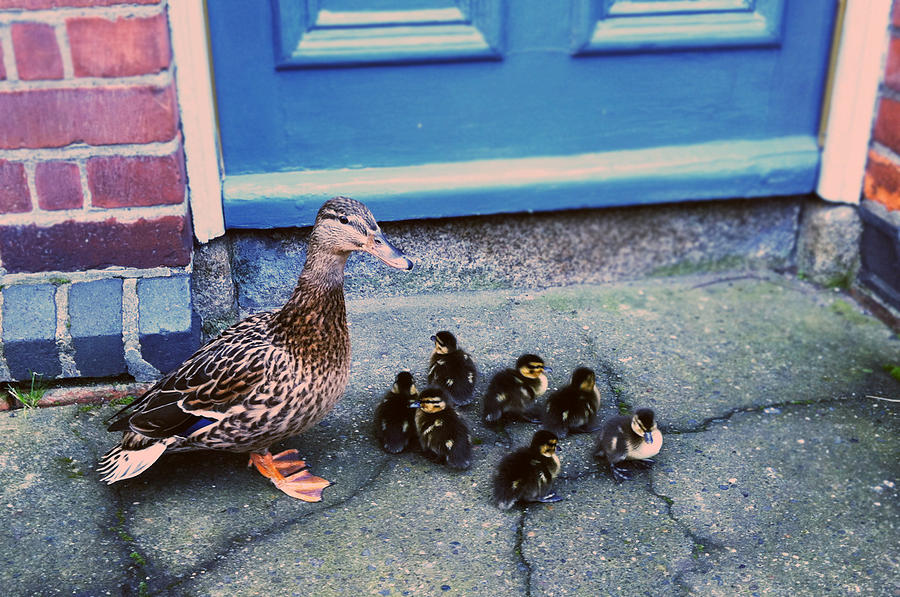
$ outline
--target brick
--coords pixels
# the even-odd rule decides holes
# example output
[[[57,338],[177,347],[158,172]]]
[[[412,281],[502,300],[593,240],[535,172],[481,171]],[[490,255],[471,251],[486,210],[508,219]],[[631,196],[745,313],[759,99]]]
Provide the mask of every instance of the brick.
[[[0,9],[20,9],[31,10],[50,9],[60,7],[84,7],[107,6],[122,4],[157,4],[162,0],[0,0]]]
[[[92,145],[159,142],[173,140],[177,131],[177,108],[173,85],[162,88],[139,86],[126,86],[66,89],[50,89],[19,91],[0,93],[0,114],[4,115],[4,126],[0,127],[0,148],[14,149],[25,148],[60,147],[80,142]]]
[[[879,202],[890,210],[900,210],[900,165],[870,149],[868,162],[866,168],[864,184],[864,194],[866,198]]]
[[[137,284],[139,324],[139,331],[141,335],[190,331],[192,318],[190,282],[189,276],[173,276],[160,278],[147,278],[139,280]]]
[[[873,134],[874,139],[883,144],[889,147],[894,151],[900,153],[900,102],[887,97],[881,96]]]
[[[30,340],[55,340],[56,324],[57,319],[55,297],[56,287],[50,284],[37,284],[33,285],[19,284],[3,288],[3,341]]]
[[[891,37],[886,64],[884,82],[887,86],[895,90],[900,91],[900,37],[895,35]]]
[[[4,343],[4,354],[12,377],[17,380],[30,382],[32,373],[37,374],[38,379],[51,379],[61,375],[61,369],[58,348],[55,340],[35,340],[31,341],[15,341]]]
[[[69,290],[69,315],[75,363],[81,375],[87,377],[102,377],[121,374],[127,371],[122,334],[122,301],[123,283],[121,279],[112,278],[73,284]]]
[[[19,78],[25,80],[63,79],[63,72],[62,59],[53,26],[42,23],[12,23],[11,30],[14,52]]]
[[[87,338],[73,338],[72,343],[74,350],[74,357],[75,365],[82,377],[106,377],[119,375],[127,372],[127,366],[124,356],[124,343],[121,335],[114,336],[95,336]]]
[[[162,157],[99,157],[89,159],[87,163],[88,186],[91,190],[93,206],[107,208],[145,206],[183,203],[185,196],[185,177],[181,150],[174,154]]]
[[[0,160],[0,213],[22,213],[31,211],[32,207],[24,166],[24,164]]]
[[[49,227],[27,226],[0,226],[0,252],[3,256],[3,264],[9,273],[52,271],[76,271],[116,266],[146,268],[161,266],[178,267],[186,266],[191,260],[191,231],[187,216],[167,216],[150,220],[143,219],[130,223],[119,222],[112,218],[101,222],[81,222],[69,221]]]
[[[112,20],[101,18],[74,18],[66,23],[71,50],[75,77],[119,77],[161,72],[169,66],[171,59],[167,16],[163,13],[150,18],[123,18]]]
[[[70,332],[73,338],[89,338],[93,336],[105,336],[109,335],[120,336],[122,332],[122,304],[123,280],[115,278],[111,278],[72,284],[69,290],[69,308]]]
[[[83,195],[79,168],[75,163],[56,161],[52,162],[43,162],[36,165],[35,172],[35,183],[39,206],[46,210],[74,209],[83,206]]]

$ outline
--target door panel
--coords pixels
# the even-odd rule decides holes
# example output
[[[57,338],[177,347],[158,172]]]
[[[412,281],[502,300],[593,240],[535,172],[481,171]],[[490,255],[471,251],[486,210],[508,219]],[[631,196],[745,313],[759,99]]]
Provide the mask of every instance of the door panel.
[[[377,2],[362,2],[349,0],[274,0],[273,5],[276,30],[277,57],[276,68],[348,65],[498,58],[502,35],[501,0],[461,0],[457,5],[451,0],[381,0]]]
[[[428,217],[720,197],[740,197],[810,192],[819,157],[815,139],[833,17],[833,4],[798,0],[512,1],[384,0],[371,4],[353,0],[275,0],[271,4],[230,0],[209,0],[209,14],[225,167],[225,213],[228,227],[305,225],[325,196],[344,193],[384,206],[375,210],[383,218]],[[458,46],[431,44],[435,26],[476,31],[489,51]],[[316,55],[303,41],[336,30],[349,46]],[[530,179],[531,188],[515,180],[531,168],[546,168],[545,175]],[[717,154],[730,146],[741,173],[717,159]],[[792,171],[771,170],[773,154],[784,156]],[[424,41],[399,48],[408,30]],[[715,192],[705,191],[703,180],[714,181]]]

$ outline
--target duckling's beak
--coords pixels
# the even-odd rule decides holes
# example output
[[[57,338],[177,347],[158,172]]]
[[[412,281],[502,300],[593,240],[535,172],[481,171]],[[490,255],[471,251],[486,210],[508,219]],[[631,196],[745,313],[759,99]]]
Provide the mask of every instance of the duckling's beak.
[[[409,270],[413,268],[413,262],[408,258],[384,236],[383,232],[379,231],[374,235],[372,247],[363,249],[378,258],[386,264],[392,267],[400,269]]]
[[[649,444],[653,444],[653,437],[651,432],[645,432],[644,435],[644,441]]]

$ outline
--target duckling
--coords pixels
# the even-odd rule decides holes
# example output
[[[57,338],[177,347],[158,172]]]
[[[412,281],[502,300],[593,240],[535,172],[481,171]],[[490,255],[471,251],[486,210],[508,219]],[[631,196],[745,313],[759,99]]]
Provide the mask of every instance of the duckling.
[[[418,393],[411,373],[404,371],[397,374],[393,386],[385,395],[381,403],[375,409],[375,429],[376,437],[381,441],[383,449],[387,452],[396,454],[402,452],[416,436],[414,412],[409,406],[418,400]]]
[[[427,457],[456,469],[465,469],[470,466],[472,458],[472,447],[469,428],[465,422],[448,403],[445,393],[441,388],[429,387],[421,393],[418,403],[410,406],[418,406],[415,416],[415,424],[421,447]]]
[[[455,406],[466,406],[473,400],[474,389],[478,376],[478,370],[472,357],[458,346],[456,337],[450,331],[440,331],[430,337],[434,344],[434,349],[430,359],[428,378],[429,383],[443,388]]]
[[[561,464],[556,452],[558,439],[556,435],[550,431],[541,429],[535,433],[529,447],[521,448],[505,456],[499,464],[493,482],[493,499],[498,508],[506,511],[516,502],[535,502],[550,503],[564,499],[551,490],[552,483],[559,472]]]
[[[588,368],[580,367],[573,372],[570,384],[552,394],[547,401],[543,426],[556,434],[559,438],[564,438],[570,432],[587,433],[597,430],[597,412],[599,408],[601,399],[599,390],[595,383],[595,372]]]
[[[483,411],[483,419],[485,423],[496,423],[507,414],[530,422],[541,422],[539,407],[535,403],[535,399],[545,393],[548,385],[546,373],[553,370],[546,366],[542,358],[533,354],[524,354],[518,358],[514,369],[506,369],[495,374],[491,380],[484,398]]]
[[[196,450],[225,450],[250,454],[251,463],[287,495],[307,501],[321,501],[322,490],[331,482],[312,475],[295,449],[272,456],[268,448],[314,426],[330,412],[346,388],[350,371],[350,341],[343,288],[345,263],[353,251],[366,251],[393,268],[410,270],[414,264],[386,239],[368,208],[360,202],[343,196],[326,201],[318,212],[309,237],[306,261],[293,293],[281,309],[255,314],[225,330],[152,386],[143,396],[115,414],[108,430],[124,432],[120,442],[103,456],[98,470],[109,485],[138,475],[157,461],[163,453]]]
[[[663,440],[662,435],[656,425],[654,411],[648,408],[640,408],[631,416],[616,416],[609,419],[603,426],[594,455],[598,458],[605,457],[609,464],[612,473],[617,483],[632,477],[631,471],[618,465],[621,461],[632,460],[644,467],[648,467],[655,463],[652,457],[659,453]]]

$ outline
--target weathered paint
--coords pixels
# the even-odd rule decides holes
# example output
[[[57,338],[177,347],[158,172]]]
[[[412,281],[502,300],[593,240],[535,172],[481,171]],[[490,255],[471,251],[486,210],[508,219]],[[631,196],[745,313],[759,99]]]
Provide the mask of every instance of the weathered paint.
[[[578,155],[431,164],[403,167],[302,171],[232,176],[225,181],[225,214],[228,227],[259,228],[311,225],[323,200],[336,195],[350,195],[367,203],[382,220],[392,220],[585,207],[733,197],[748,197],[809,192],[815,184],[819,152],[813,136],[797,136],[761,141],[735,141]]]

